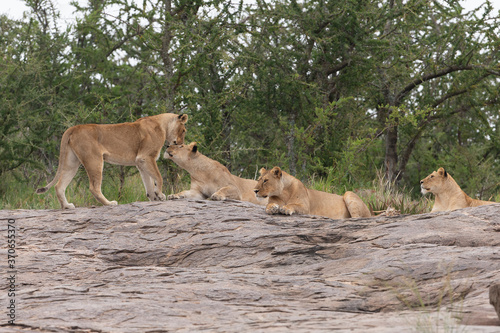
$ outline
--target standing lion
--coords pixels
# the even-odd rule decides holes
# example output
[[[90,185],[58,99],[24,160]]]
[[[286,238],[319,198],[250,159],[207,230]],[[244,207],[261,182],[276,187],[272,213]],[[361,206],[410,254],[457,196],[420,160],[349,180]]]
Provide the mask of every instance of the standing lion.
[[[170,143],[179,144],[183,143],[186,131],[185,126],[189,116],[166,113],[158,115],[141,118],[134,122],[115,124],[87,124],[74,126],[66,130],[61,141],[58,170],[53,180],[46,186],[36,190],[38,194],[44,193],[55,184],[56,194],[63,209],[71,209],[76,207],[65,198],[65,189],[76,174],[81,163],[88,173],[90,191],[98,201],[105,205],[116,205],[117,201],[108,201],[101,192],[102,174],[104,160],[112,164],[134,166],[138,168],[146,190],[148,200],[165,200],[165,196],[162,192],[163,180],[157,166],[156,161],[160,155],[160,151],[166,141]]]

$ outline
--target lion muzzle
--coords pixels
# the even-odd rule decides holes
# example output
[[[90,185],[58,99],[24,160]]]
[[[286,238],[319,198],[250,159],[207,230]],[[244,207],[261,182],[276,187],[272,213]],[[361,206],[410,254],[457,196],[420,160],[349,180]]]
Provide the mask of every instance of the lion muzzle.
[[[259,192],[261,190],[257,189],[254,189],[255,194],[257,198],[267,198],[267,195],[260,195]]]

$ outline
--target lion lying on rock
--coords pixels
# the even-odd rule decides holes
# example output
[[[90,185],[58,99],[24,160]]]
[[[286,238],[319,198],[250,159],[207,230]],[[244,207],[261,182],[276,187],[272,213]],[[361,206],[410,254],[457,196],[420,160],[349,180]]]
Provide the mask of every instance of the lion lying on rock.
[[[283,171],[279,167],[275,167],[269,171],[264,168],[260,170],[260,177],[254,191],[257,197],[270,199],[266,209],[266,213],[271,214],[282,214],[291,215],[295,213],[317,215],[337,219],[341,219],[355,217],[370,217],[371,214],[368,208],[364,203],[355,193],[348,191],[342,196],[338,195],[306,188],[302,182],[296,178]]]
[[[256,198],[253,191],[257,181],[248,179],[244,179],[231,174],[227,168],[220,163],[207,157],[199,152],[198,153],[197,143],[193,142],[188,145],[175,145],[168,147],[164,154],[164,158],[172,160],[179,166],[187,171],[191,177],[191,184],[190,189],[176,194],[168,195],[167,200],[184,198],[220,200],[230,199],[246,201],[262,205],[267,204],[267,200]]]
[[[165,142],[179,144],[183,143],[186,130],[185,125],[188,119],[188,115],[179,115],[168,113],[158,115],[145,117],[132,122],[117,124],[85,124],[71,127],[64,132],[61,142],[58,168],[54,179],[45,187],[37,189],[36,194],[44,193],[55,184],[56,194],[62,208],[76,208],[73,204],[68,202],[65,196],[66,188],[76,174],[81,163],[88,173],[90,190],[94,197],[104,205],[116,205],[117,201],[108,201],[101,192],[103,162],[120,165],[135,166],[139,169],[149,200],[165,200],[165,196],[162,192],[163,180],[157,166],[156,161]]]
[[[496,202],[488,201],[484,201],[470,198],[460,187],[455,181],[450,174],[445,171],[444,168],[439,168],[437,172],[435,171],[425,178],[420,181],[422,194],[431,193],[435,194],[435,202],[431,212],[448,211],[470,207],[475,207],[483,205],[493,204]]]

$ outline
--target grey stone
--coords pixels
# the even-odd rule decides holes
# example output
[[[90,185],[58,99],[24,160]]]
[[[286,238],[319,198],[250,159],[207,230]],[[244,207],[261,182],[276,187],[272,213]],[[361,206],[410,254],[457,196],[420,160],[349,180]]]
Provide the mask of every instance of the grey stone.
[[[5,227],[8,218],[15,219],[17,247],[16,327],[6,326],[7,320],[0,321],[0,332],[249,332],[399,332],[416,330],[424,325],[441,327],[472,325],[474,332],[498,332],[500,322],[488,301],[488,287],[500,278],[500,204],[434,214],[387,216],[363,219],[335,220],[312,216],[272,216],[265,214],[263,207],[244,202],[226,201],[221,202],[180,200],[176,201],[135,203],[110,207],[80,208],[73,210],[30,210],[0,211],[0,219]],[[1,308],[5,310],[9,300],[5,291],[0,296]],[[5,266],[7,255],[6,251],[0,263]]]
[[[490,287],[489,292],[489,297],[490,303],[495,309],[499,319],[500,319],[500,284],[495,284]]]

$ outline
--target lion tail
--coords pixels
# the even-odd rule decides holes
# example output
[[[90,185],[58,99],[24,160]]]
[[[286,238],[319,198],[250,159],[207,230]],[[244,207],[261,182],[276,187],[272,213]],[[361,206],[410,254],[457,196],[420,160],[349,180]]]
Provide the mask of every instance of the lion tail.
[[[58,182],[61,175],[62,162],[64,158],[66,158],[67,152],[68,154],[69,144],[69,139],[72,131],[72,127],[64,132],[63,136],[61,140],[60,151],[58,166],[58,168],[55,176],[53,180],[44,187],[40,188],[39,188],[34,192],[37,194],[41,194],[46,192],[53,186]]]

